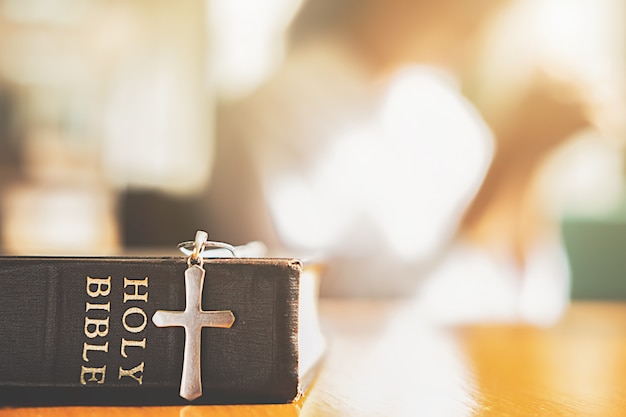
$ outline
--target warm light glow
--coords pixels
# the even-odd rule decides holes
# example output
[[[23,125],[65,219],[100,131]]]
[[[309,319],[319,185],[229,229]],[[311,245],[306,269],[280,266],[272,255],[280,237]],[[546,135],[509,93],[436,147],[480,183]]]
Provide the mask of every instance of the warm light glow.
[[[212,139],[208,130],[209,110],[207,101],[200,91],[193,92],[193,81],[182,77],[189,69],[174,62],[163,61],[160,66],[127,74],[119,80],[112,93],[106,116],[106,139],[103,145],[105,166],[112,182],[121,188],[128,187],[159,189],[173,193],[182,193],[196,191],[206,185],[212,165]]]
[[[1,226],[3,249],[12,254],[27,255],[73,255],[89,253],[102,255],[114,252],[118,246],[118,233],[113,210],[115,201],[105,192],[95,192],[90,188],[60,187],[51,188],[37,187],[16,187],[6,191],[2,207],[3,219]]]
[[[504,255],[497,257],[483,249],[465,242],[458,242],[428,277],[415,300],[415,307],[437,323],[450,324],[458,324],[478,322],[511,322],[522,321],[536,325],[547,326],[555,323],[566,310],[569,290],[568,266],[564,252],[557,243],[539,243],[527,258],[525,268],[520,268],[512,258],[508,258]]]
[[[610,213],[617,207],[621,200],[624,188],[623,165],[623,160],[618,148],[613,143],[598,140],[597,135],[593,132],[587,132],[580,135],[557,154],[548,164],[543,177],[544,181],[542,185],[545,201],[549,201],[554,206],[550,208],[557,212],[564,212],[569,215],[600,216]]]
[[[211,79],[219,95],[230,98],[242,96],[256,87],[269,76],[281,61],[285,52],[284,32],[302,0],[259,0],[251,2],[244,0],[210,0],[208,4],[209,37],[211,45],[212,60]]]

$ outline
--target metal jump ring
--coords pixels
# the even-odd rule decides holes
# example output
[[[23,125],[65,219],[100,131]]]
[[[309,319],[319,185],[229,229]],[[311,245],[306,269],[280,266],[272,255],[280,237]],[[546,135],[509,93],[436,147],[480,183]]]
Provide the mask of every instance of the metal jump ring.
[[[202,245],[197,245],[195,241],[186,241],[178,244],[177,247],[182,253],[190,257],[190,261],[198,261],[199,258],[201,263],[203,258],[208,255],[208,251],[216,249],[226,249],[231,253],[233,257],[239,257],[237,249],[233,246],[224,242],[208,241],[203,241]]]

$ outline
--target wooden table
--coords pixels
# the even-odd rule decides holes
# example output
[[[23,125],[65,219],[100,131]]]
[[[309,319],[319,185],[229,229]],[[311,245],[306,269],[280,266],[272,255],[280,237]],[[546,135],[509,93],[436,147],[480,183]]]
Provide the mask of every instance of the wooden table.
[[[397,302],[342,301],[323,300],[321,310],[324,328],[330,342],[328,354],[306,396],[297,404],[261,406],[223,406],[127,408],[117,407],[21,408],[0,410],[0,416],[92,416],[121,417],[144,416],[445,416],[626,416],[626,304],[576,303],[558,325],[552,328],[506,325],[480,325],[444,328],[431,325],[408,307]]]

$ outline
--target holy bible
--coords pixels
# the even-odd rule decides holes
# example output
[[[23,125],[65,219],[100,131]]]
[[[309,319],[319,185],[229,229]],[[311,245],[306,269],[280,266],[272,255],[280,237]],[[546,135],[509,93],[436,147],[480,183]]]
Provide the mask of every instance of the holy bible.
[[[0,405],[153,405],[188,404],[289,403],[299,397],[308,376],[323,352],[324,342],[317,323],[315,278],[304,273],[301,261],[291,259],[257,258],[205,259],[202,265],[190,265],[187,258],[121,258],[0,257]]]

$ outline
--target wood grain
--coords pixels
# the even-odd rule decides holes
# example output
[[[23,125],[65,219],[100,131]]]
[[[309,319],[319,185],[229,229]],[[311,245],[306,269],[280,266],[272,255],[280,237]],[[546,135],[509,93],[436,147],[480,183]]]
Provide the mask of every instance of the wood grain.
[[[574,305],[562,321],[556,327],[543,329],[526,326],[477,326],[464,329],[460,332],[460,339],[467,351],[475,381],[474,396],[477,402],[474,415],[479,416],[523,415],[542,416],[626,416],[626,307],[622,304],[579,304]]]

